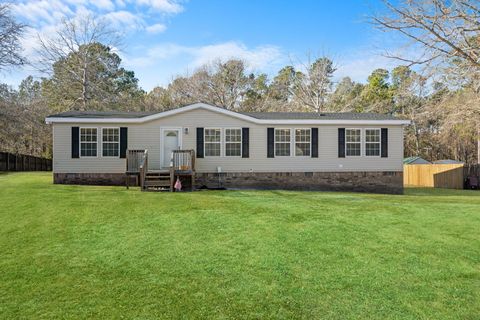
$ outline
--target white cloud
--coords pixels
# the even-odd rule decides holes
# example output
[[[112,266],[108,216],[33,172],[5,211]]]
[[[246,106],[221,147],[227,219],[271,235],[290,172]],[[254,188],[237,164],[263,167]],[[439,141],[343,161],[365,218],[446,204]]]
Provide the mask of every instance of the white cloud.
[[[108,13],[101,17],[110,23],[113,27],[121,29],[137,29],[145,24],[144,20],[139,16],[135,15],[128,11],[120,10],[122,11],[116,11]]]
[[[146,31],[153,34],[160,33],[164,32],[166,30],[166,26],[163,24],[158,23],[145,27]]]
[[[390,71],[399,65],[406,65],[402,61],[385,56],[386,52],[385,49],[377,49],[373,47],[369,49],[361,48],[353,52],[351,52],[336,61],[338,66],[335,76],[336,79],[340,79],[347,76],[357,82],[366,82],[368,77],[374,70],[379,68],[386,69]],[[405,47],[396,48],[392,47],[390,53],[394,55],[412,59],[419,58],[420,53],[413,48],[403,48]]]
[[[281,66],[288,62],[288,58],[279,47],[268,45],[253,47],[247,47],[244,43],[234,41],[200,46],[186,46],[170,43],[159,44],[148,49],[144,47],[136,49],[137,54],[122,54],[122,59],[126,67],[135,71],[140,80],[140,84],[145,90],[150,90],[157,85],[166,85],[171,81],[173,77],[179,74],[190,72],[202,65],[207,64],[215,60],[219,59],[223,61],[233,58],[241,59],[246,62],[248,72],[255,72],[260,71],[272,75],[276,73]]]
[[[285,61],[285,56],[281,51],[279,47],[267,45],[250,48],[239,42],[232,41],[223,43],[201,46],[183,46],[175,44],[163,44],[152,47],[148,50],[146,55],[127,60],[130,65],[144,67],[149,65],[153,65],[160,59],[169,59],[181,55],[186,55],[189,59],[189,65],[195,68],[216,60],[221,60],[223,61],[234,58],[244,60],[250,69],[257,69],[271,67]]]
[[[121,8],[125,7],[126,3],[125,5],[125,1],[121,0],[116,0],[115,2],[117,6]]]
[[[398,65],[398,61],[391,59],[372,53],[373,54],[358,56],[350,59],[342,60],[338,63],[338,68],[335,73],[335,77],[339,79],[349,76],[353,80],[357,82],[366,82],[369,75],[376,69],[380,68],[387,69],[391,69]]]
[[[224,60],[235,58],[245,60],[252,69],[264,68],[271,64],[275,64],[284,58],[279,48],[275,46],[266,45],[253,48],[250,49],[242,43],[232,41],[224,43],[194,48],[190,52],[194,56],[193,65],[198,66],[205,64],[217,59]]]
[[[25,19],[30,22],[39,23],[55,23],[56,17],[60,16],[69,16],[74,14],[74,13],[67,3],[65,4],[57,0],[43,0],[39,1],[32,1],[18,2],[12,5],[12,9],[13,13]]]
[[[96,1],[92,1],[92,4],[97,7],[97,8],[111,11],[115,9],[115,4],[110,0],[94,0]]]
[[[166,31],[166,25],[160,22],[158,12],[171,13],[176,13],[182,11],[183,7],[175,0],[17,0],[12,6],[12,12],[23,22],[31,26],[22,41],[25,50],[25,54],[34,59],[35,51],[37,44],[37,34],[44,36],[51,34],[58,28],[63,19],[74,19],[81,16],[85,16],[89,15],[94,16],[98,19],[105,19],[111,26],[119,31],[127,34],[133,31],[144,30],[149,33],[154,34]],[[143,7],[143,11],[134,10],[134,8],[127,6],[128,3]]]
[[[158,21],[159,17],[158,13],[164,13],[175,14],[183,11],[183,7],[175,0],[62,0],[18,0],[12,6],[13,13],[27,23],[35,28],[40,28],[46,25],[54,25],[59,23],[62,18],[73,18],[79,15],[89,14],[101,18],[106,18],[116,26],[128,27],[130,23],[133,29],[139,29],[139,24],[143,27],[148,24],[144,21],[149,21],[150,25],[148,31],[152,33],[158,33],[165,30],[166,26]],[[139,11],[126,6],[127,2],[142,7],[143,11]],[[153,24],[148,20],[155,20]]]
[[[166,13],[178,13],[182,11],[183,11],[183,6],[182,6],[177,2],[179,1],[171,0],[137,0],[136,2],[137,4],[147,6],[157,11],[163,12]]]

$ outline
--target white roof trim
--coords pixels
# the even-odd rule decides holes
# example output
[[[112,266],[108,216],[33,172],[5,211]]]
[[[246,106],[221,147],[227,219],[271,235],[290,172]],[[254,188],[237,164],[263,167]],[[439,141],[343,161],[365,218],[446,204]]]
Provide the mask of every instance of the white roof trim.
[[[197,103],[191,105],[139,118],[92,118],[58,117],[47,117],[45,120],[47,124],[56,123],[142,123],[159,119],[181,113],[197,109],[204,109],[223,114],[243,120],[259,124],[331,124],[335,125],[348,124],[353,124],[400,125],[406,125],[410,124],[410,120],[341,120],[305,119],[295,120],[291,119],[281,120],[258,119],[253,117],[203,103]]]

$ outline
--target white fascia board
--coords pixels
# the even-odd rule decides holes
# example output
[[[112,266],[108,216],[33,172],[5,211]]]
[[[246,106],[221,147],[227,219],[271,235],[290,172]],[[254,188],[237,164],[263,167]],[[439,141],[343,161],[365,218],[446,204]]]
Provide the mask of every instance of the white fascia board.
[[[201,108],[215,112],[220,113],[239,119],[258,124],[286,124],[330,124],[334,125],[361,124],[367,125],[371,124],[380,125],[406,125],[410,124],[410,120],[327,120],[309,119],[295,120],[291,119],[283,120],[277,120],[259,119],[246,115],[217,107],[202,103],[197,103],[191,105],[139,118],[85,118],[63,117],[47,117],[45,120],[47,124],[56,123],[142,123],[170,116],[184,112]]]

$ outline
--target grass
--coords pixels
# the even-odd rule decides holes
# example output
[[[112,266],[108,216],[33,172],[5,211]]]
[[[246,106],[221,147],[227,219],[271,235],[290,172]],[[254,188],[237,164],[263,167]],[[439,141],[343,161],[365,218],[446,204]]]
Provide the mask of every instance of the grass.
[[[0,174],[0,318],[73,319],[108,318],[145,319],[293,319],[478,319],[480,312],[480,192],[451,190],[410,189],[402,196],[346,193],[267,191],[209,191],[190,193],[143,193],[138,190],[119,187],[74,186],[53,185],[51,175],[46,173]]]

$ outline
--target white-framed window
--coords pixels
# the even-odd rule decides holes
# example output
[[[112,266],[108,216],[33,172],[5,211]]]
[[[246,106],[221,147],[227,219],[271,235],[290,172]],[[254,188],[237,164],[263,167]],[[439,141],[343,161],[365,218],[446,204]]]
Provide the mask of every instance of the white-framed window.
[[[295,156],[310,156],[311,152],[311,129],[307,128],[303,129],[295,129]]]
[[[97,128],[80,128],[80,156],[83,157],[97,157]]]
[[[380,156],[381,150],[381,133],[380,129],[365,129],[365,155],[368,156]]]
[[[241,148],[242,144],[242,130],[238,128],[226,128],[225,131],[225,156],[235,156],[240,157],[242,152]]]
[[[291,129],[275,129],[275,138],[274,142],[275,146],[275,156],[290,156],[291,136]]]
[[[207,156],[220,156],[221,154],[221,129],[217,128],[205,128],[204,131],[204,155]]]
[[[102,156],[105,157],[119,157],[120,143],[120,132],[119,128],[102,128]]]
[[[346,156],[361,156],[361,129],[346,129],[345,132],[345,152]]]

